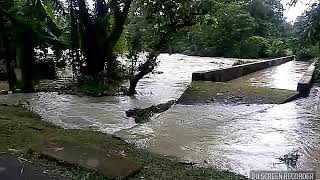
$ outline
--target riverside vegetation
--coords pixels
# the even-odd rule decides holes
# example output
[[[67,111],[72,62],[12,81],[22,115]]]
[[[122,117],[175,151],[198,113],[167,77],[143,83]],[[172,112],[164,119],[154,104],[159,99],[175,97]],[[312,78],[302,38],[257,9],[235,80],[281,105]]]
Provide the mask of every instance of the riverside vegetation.
[[[129,82],[124,92],[128,95],[134,95],[139,81],[148,74],[154,71],[159,54],[163,52],[176,53],[183,53],[189,55],[234,57],[239,58],[269,58],[297,54],[297,59],[309,60],[319,56],[320,33],[318,20],[320,16],[320,5],[315,2],[293,25],[287,22],[283,15],[284,8],[280,0],[246,0],[242,1],[230,0],[204,0],[200,1],[190,0],[97,0],[91,4],[85,0],[70,0],[66,1],[52,0],[0,0],[0,61],[5,70],[10,92],[34,92],[38,74],[35,67],[36,63],[51,63],[63,68],[71,66],[75,89],[92,96],[114,95],[119,93],[119,86]],[[213,179],[228,179],[243,178],[232,173],[210,169],[199,169],[178,163],[172,160],[147,153],[137,149],[121,140],[105,134],[84,130],[65,130],[45,122],[39,117],[21,107],[0,106],[0,126],[1,130],[0,149],[3,155],[12,154],[16,156],[22,156],[54,173],[72,177],[78,179],[100,179],[107,178],[98,173],[85,170],[75,166],[68,166],[42,158],[37,153],[29,150],[45,141],[67,143],[78,143],[79,147],[87,146],[107,152],[118,152],[122,150],[126,153],[127,158],[143,166],[140,172],[129,178],[136,179],[142,178],[149,179]],[[163,111],[156,106],[152,106],[146,111],[135,110],[143,123],[154,113]],[[126,60],[126,66],[119,62],[121,58]],[[317,62],[317,72],[320,68]],[[290,2],[293,6],[296,1]]]

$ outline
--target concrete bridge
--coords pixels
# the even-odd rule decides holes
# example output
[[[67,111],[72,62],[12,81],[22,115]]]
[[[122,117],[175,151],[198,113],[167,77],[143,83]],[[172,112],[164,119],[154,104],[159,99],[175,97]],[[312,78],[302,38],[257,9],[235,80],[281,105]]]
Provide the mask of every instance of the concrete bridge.
[[[192,84],[186,91],[178,101],[183,104],[210,102],[242,103],[282,103],[287,102],[301,96],[307,96],[312,85],[312,83],[315,66],[309,62],[295,61],[294,55],[293,56],[279,58],[259,61],[251,63],[225,68],[208,71],[196,72],[192,74]]]

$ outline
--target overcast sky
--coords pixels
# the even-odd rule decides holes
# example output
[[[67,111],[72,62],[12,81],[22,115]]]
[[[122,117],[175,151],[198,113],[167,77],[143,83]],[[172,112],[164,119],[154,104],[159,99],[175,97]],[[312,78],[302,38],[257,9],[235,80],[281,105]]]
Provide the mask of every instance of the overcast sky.
[[[282,0],[282,2],[285,8],[285,12],[284,13],[285,17],[287,17],[287,21],[294,22],[297,16],[299,16],[307,9],[309,5],[317,1],[318,0],[298,0],[298,1],[295,7],[290,7],[286,4],[291,1],[289,0]]]

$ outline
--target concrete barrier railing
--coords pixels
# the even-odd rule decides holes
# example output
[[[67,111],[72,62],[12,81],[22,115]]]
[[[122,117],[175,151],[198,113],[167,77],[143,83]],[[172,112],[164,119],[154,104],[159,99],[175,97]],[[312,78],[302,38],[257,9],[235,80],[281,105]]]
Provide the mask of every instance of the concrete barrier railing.
[[[252,73],[263,69],[282,64],[286,62],[294,60],[295,56],[287,56],[289,57],[284,57],[256,62],[231,67],[207,71],[203,71],[195,72],[192,75],[192,81],[203,81],[222,82],[229,81]]]
[[[297,90],[299,92],[300,96],[307,97],[309,93],[312,86],[314,75],[315,67],[315,63],[312,63],[309,67],[305,73],[299,81],[298,83]]]

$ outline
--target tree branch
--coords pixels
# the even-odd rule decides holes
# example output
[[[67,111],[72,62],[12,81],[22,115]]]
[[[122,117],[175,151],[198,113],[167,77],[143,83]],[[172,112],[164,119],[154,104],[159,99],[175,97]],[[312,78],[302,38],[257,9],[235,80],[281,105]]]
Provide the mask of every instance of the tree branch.
[[[124,2],[124,6],[121,12],[119,5],[117,2],[117,0],[111,0],[111,6],[114,11],[115,25],[110,35],[110,42],[112,47],[114,47],[118,41],[124,29],[124,25],[126,20],[129,13],[130,8],[132,3],[132,0],[127,0]]]
[[[87,7],[85,1],[86,0],[77,0],[77,3],[79,7],[79,14],[80,18],[84,25],[86,29],[90,29],[92,28],[91,25],[92,27],[92,22],[90,18],[90,13],[89,15]]]
[[[105,16],[107,12],[108,7],[107,6],[105,0],[96,0],[95,7],[95,13],[98,19],[105,17]]]

